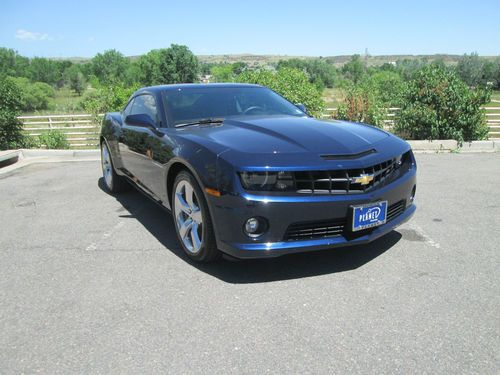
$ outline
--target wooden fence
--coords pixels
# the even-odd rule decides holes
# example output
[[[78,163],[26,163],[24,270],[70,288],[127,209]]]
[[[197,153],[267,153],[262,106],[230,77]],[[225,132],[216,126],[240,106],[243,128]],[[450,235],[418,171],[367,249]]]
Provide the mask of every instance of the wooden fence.
[[[17,118],[23,122],[23,129],[26,134],[30,136],[38,136],[45,132],[49,132],[53,130],[59,130],[64,133],[72,149],[85,148],[94,148],[98,146],[99,142],[100,122],[95,120],[94,116],[89,114],[76,114],[72,115],[55,115],[33,116],[21,116]]]
[[[489,129],[489,139],[500,140],[500,107],[482,107],[485,111],[486,118]],[[397,112],[400,108],[392,107],[387,109],[387,116],[384,120],[384,129],[391,131],[394,124],[394,120]],[[330,118],[334,117],[336,112],[337,108],[327,108],[325,114],[323,114],[323,118]]]
[[[22,121],[24,132],[30,136],[37,136],[45,132],[58,129],[65,134],[69,142],[72,149],[85,148],[96,148],[99,143],[100,121],[96,121],[95,116],[88,114],[76,114],[72,115],[54,115],[32,116],[21,116],[17,118]],[[500,107],[484,107],[489,128],[489,138],[500,140]],[[390,131],[394,124],[394,119],[399,108],[388,108],[387,118],[384,120],[385,128]],[[325,118],[330,118],[335,115],[337,108],[327,108],[327,112],[322,116]]]

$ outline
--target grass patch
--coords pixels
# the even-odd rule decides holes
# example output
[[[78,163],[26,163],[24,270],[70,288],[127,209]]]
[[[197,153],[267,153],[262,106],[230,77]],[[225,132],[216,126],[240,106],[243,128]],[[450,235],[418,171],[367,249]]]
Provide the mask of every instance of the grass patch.
[[[85,113],[79,106],[82,96],[77,95],[76,93],[68,88],[64,87],[55,91],[55,97],[51,99],[48,109],[29,112],[23,114],[23,116],[49,115],[56,115],[77,114],[81,114]]]
[[[328,108],[337,108],[340,104],[342,101],[342,92],[340,89],[336,88],[325,88],[323,92],[323,99],[325,102],[325,107]]]

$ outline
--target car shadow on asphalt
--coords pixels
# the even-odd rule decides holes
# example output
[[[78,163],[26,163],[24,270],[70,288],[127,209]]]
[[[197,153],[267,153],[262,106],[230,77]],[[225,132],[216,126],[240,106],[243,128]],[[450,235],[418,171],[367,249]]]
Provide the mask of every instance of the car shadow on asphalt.
[[[335,249],[287,255],[276,258],[248,260],[241,260],[226,256],[217,262],[205,264],[194,262],[184,254],[176,236],[173,219],[167,211],[135,189],[113,196],[126,210],[118,213],[120,217],[136,219],[140,223],[167,249],[192,266],[223,281],[236,284],[253,283],[260,283],[309,277],[348,271],[357,269],[381,255],[394,246],[403,237],[398,231],[393,231],[369,244]],[[109,194],[106,189],[102,177],[98,182],[99,188]]]

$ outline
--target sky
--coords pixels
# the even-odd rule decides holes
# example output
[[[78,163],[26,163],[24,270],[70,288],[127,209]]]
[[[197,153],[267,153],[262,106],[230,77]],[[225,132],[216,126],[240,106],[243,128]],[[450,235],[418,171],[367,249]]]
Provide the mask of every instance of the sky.
[[[217,54],[273,54],[295,56],[330,56],[368,53],[372,55],[413,54],[460,54],[476,52],[480,55],[500,55],[500,1],[422,0],[405,1],[361,0],[328,1],[231,0],[193,1],[189,0],[105,1],[42,0],[38,1],[2,0],[0,7],[0,47],[13,48],[24,56],[65,57],[91,57],[108,49],[116,49],[128,56],[144,54],[152,49],[164,48],[173,43],[187,45],[196,55]]]

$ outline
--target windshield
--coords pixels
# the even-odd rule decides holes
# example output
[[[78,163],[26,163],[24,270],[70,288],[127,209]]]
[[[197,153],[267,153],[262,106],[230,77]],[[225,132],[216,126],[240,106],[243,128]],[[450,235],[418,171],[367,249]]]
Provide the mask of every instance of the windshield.
[[[271,90],[263,87],[208,87],[181,88],[174,90],[165,90],[162,94],[169,124],[174,125],[194,123],[200,120],[216,118],[224,118],[247,116],[262,116],[283,115],[299,117],[307,115],[290,102],[289,102]]]

